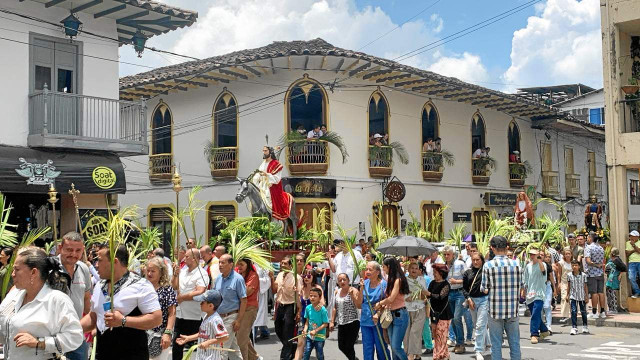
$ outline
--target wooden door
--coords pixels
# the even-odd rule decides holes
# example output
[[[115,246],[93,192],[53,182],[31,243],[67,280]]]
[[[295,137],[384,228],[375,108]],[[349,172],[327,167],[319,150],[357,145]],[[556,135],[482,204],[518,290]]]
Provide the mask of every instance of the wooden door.
[[[296,213],[300,220],[301,212],[302,214],[302,225],[307,229],[313,228],[331,230],[330,205],[326,202],[302,203],[296,202]],[[326,209],[324,218],[320,213],[322,209]]]
[[[573,149],[571,148],[565,148],[565,173],[568,174],[574,174],[574,164]]]
[[[381,221],[383,226],[387,229],[390,229],[394,231],[395,235],[399,235],[399,219],[398,206],[393,204],[385,204],[381,206],[375,205],[376,209],[380,209],[379,214],[376,216],[374,212],[374,221],[376,222]]]
[[[433,223],[438,211],[441,207],[441,205],[437,203],[425,203],[422,207],[422,225],[427,231],[431,231]],[[441,212],[439,215],[439,226],[438,226],[440,234],[443,234],[444,229],[443,228],[443,217]],[[437,234],[431,234],[435,236]]]
[[[483,232],[487,231],[489,224],[489,212],[484,210],[477,210],[473,212],[473,231],[476,232]]]
[[[552,152],[551,143],[548,143],[543,141],[542,143],[541,141],[542,157],[542,170],[545,171],[552,171]]]

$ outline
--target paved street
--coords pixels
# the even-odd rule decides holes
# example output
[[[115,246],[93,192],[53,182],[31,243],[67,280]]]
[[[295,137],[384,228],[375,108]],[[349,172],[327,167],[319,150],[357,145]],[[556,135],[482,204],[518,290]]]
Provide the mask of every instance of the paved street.
[[[554,335],[536,345],[532,345],[527,337],[529,318],[521,318],[521,348],[523,359],[538,360],[587,360],[591,359],[604,360],[640,360],[640,331],[636,329],[608,327],[590,327],[591,334],[573,336],[569,335],[570,326],[553,325]],[[275,360],[279,358],[280,344],[271,327],[272,334],[269,340],[263,340],[257,343],[257,350],[265,360]],[[325,358],[329,360],[337,360],[345,358],[338,348],[337,344],[336,333],[330,336],[325,347]],[[467,353],[462,355],[451,354],[451,359],[474,359],[471,347],[467,347]],[[362,356],[362,345],[359,341],[356,345],[356,352],[360,359]],[[508,359],[509,353],[505,340],[502,353],[504,359]],[[492,358],[487,352],[484,359],[488,360]],[[424,359],[430,359],[432,356],[425,356]]]

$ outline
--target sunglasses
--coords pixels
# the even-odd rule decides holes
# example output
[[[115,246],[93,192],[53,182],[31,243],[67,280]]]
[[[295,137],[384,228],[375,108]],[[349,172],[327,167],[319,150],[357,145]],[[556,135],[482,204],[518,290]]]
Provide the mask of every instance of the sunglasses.
[[[302,277],[306,278],[312,278],[312,275],[311,274],[307,274]]]

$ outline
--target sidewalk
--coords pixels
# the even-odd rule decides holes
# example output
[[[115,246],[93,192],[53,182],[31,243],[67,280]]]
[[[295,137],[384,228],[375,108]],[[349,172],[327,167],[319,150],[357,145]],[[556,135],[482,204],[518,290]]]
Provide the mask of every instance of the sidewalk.
[[[598,326],[612,327],[635,328],[640,329],[640,313],[631,313],[625,314],[608,315],[606,319],[588,319],[589,326],[600,327]],[[553,316],[553,324],[560,324],[559,320],[563,318],[560,316],[559,305],[556,310],[552,312]],[[579,313],[578,314],[578,324],[583,324]],[[571,320],[569,319],[567,326],[571,326]]]

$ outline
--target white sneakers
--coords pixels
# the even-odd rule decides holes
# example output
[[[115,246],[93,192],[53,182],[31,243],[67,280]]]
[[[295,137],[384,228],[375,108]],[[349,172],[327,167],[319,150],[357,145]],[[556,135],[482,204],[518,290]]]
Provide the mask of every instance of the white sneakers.
[[[465,345],[470,346],[474,345],[476,343],[472,340],[470,339],[466,339],[468,340],[465,340]]]
[[[563,324],[568,322],[569,319],[567,318],[562,318],[559,322]]]
[[[478,360],[484,360],[484,358],[481,352],[476,352],[475,355],[475,359]]]
[[[450,339],[447,340],[447,345],[450,347],[454,346],[456,344]]]
[[[589,313],[587,316],[588,319],[597,319],[598,317],[598,315],[597,314]]]
[[[603,310],[600,314],[600,319],[606,319],[607,316],[605,312]]]
[[[574,328],[571,329],[570,334],[571,335],[577,335],[578,333],[578,329],[574,327]]]

